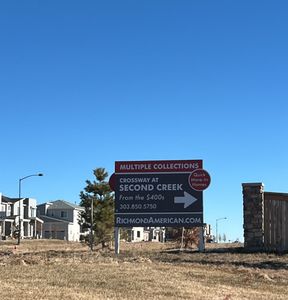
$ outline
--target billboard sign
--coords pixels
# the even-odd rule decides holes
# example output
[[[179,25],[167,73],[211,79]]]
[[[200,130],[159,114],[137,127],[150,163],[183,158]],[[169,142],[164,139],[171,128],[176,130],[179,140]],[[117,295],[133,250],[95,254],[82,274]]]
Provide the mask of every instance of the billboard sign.
[[[119,161],[115,163],[115,174],[113,179],[115,187],[115,226],[120,227],[142,226],[147,227],[155,226],[172,227],[193,227],[203,224],[203,189],[207,186],[206,178],[206,174],[202,168],[202,160],[166,160],[162,161]],[[198,169],[198,174],[194,174]]]

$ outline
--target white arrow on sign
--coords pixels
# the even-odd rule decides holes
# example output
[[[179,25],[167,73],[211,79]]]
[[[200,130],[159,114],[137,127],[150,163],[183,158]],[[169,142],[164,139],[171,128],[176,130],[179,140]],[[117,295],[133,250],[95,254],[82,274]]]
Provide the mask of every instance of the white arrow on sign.
[[[182,203],[184,204],[184,208],[186,208],[198,200],[198,199],[188,193],[184,191],[184,196],[176,197],[174,197],[174,203]]]

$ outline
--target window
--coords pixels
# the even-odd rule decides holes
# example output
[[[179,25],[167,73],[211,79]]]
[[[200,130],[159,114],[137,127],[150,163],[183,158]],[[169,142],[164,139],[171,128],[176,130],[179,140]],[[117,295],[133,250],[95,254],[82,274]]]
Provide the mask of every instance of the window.
[[[7,210],[7,216],[11,216],[11,207],[12,206],[8,205]]]
[[[36,217],[36,209],[32,207],[30,207],[31,215],[31,217]]]
[[[67,218],[67,211],[61,211],[61,218]]]
[[[137,238],[140,238],[140,231],[137,231]]]

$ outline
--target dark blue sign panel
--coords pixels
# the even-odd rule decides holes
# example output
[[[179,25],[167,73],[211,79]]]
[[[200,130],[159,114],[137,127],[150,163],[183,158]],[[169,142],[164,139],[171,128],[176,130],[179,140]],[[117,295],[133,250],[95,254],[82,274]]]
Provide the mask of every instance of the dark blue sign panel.
[[[122,227],[142,226],[147,227],[155,226],[172,227],[193,227],[203,224],[203,192],[194,190],[190,185],[189,178],[192,170],[183,171],[178,173],[165,170],[165,172],[149,172],[149,170],[142,173],[136,173],[137,171],[129,173],[115,173],[115,226]],[[159,161],[157,165],[159,169]],[[127,166],[127,161],[124,165]]]
[[[121,214],[116,214],[115,219],[116,226],[121,227],[190,227],[201,226],[203,223],[203,213],[193,213],[184,213],[178,214],[172,213],[166,214],[160,213],[156,214],[152,213],[148,214],[137,214],[131,213],[133,214],[125,213]]]

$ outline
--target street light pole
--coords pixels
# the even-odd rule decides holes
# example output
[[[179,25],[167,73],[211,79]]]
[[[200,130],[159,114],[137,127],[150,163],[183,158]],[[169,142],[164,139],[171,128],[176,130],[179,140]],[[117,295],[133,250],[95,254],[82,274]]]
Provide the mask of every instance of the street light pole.
[[[224,218],[220,218],[216,219],[216,241],[218,244],[218,221],[223,220],[228,218],[226,217],[222,217]]]
[[[23,209],[23,199],[21,199],[21,185],[22,181],[30,177],[35,176],[43,176],[42,172],[37,174],[32,174],[19,179],[19,188],[18,192],[19,200],[19,220],[18,227],[19,225],[18,238],[18,245],[20,245],[21,237],[22,226],[23,218],[22,211],[24,215]]]

